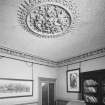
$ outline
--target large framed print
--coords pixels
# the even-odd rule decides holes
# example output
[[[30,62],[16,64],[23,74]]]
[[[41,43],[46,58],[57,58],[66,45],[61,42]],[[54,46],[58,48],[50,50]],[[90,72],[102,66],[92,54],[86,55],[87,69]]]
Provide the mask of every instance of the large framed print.
[[[80,83],[79,77],[80,69],[78,68],[79,69],[67,70],[66,74],[67,76],[67,92],[79,92],[80,90],[80,86],[78,85],[80,85],[79,81]]]
[[[33,81],[31,80],[18,79],[14,79],[0,78],[0,98],[10,98],[19,97],[23,97],[32,96],[33,94]]]

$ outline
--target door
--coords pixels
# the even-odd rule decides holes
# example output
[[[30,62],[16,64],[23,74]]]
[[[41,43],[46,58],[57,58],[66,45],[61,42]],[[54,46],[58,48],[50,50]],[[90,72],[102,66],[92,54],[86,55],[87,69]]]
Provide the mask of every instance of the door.
[[[54,83],[49,83],[49,105],[54,105]]]
[[[54,105],[54,93],[55,81],[54,80],[52,81],[51,79],[49,80],[50,79],[46,80],[42,79],[44,80],[40,80],[40,99],[41,103],[40,101],[41,105]]]
[[[49,84],[46,82],[41,82],[41,86],[42,94],[42,105],[49,105],[49,93],[48,88]]]

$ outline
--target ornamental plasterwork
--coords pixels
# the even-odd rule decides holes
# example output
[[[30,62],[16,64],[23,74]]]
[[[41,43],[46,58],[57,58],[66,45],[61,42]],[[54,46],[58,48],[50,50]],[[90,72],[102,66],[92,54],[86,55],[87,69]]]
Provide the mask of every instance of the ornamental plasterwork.
[[[0,59],[4,57],[10,58],[17,59],[28,62],[31,62],[32,64],[32,62],[36,64],[44,65],[52,67],[56,67],[56,65],[57,63],[51,60],[39,57],[37,57],[37,56],[22,52],[12,49],[5,47],[1,46],[3,47],[0,46]]]
[[[74,57],[72,57],[72,58],[57,62],[42,58],[34,56],[35,55],[32,55],[22,52],[11,49],[4,47],[0,47],[0,58],[1,60],[3,57],[1,54],[5,54],[3,55],[8,54],[5,56],[10,55],[11,55],[13,59],[13,55],[15,59],[15,57],[20,57],[16,59],[18,59],[22,58],[23,59],[26,61],[31,62],[32,64],[32,62],[36,64],[45,65],[53,67],[60,67],[68,65],[75,63],[82,62],[87,60],[92,59],[103,57],[105,57],[105,48],[103,48],[93,51],[87,53]]]
[[[71,3],[73,2],[69,0],[65,1],[67,0],[27,0],[26,2],[26,0],[20,4],[17,15],[18,15],[18,20],[21,25],[25,30],[38,37],[51,38],[52,38],[64,35],[65,34],[72,31],[76,24],[78,19],[78,14],[76,9],[75,4]]]
[[[77,56],[73,57],[69,59],[68,59],[58,62],[58,66],[61,67],[59,66],[63,66],[75,63],[82,62],[88,60],[94,59],[102,57],[105,57],[105,48],[103,48],[93,51],[91,51],[87,53]]]

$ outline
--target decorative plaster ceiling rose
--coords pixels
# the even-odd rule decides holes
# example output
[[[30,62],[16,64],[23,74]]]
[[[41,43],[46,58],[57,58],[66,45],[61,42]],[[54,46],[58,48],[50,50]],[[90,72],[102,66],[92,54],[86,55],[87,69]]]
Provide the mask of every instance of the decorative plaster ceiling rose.
[[[76,22],[77,17],[76,13],[77,15],[76,9],[72,6],[72,2],[71,1],[61,0],[43,0],[31,0],[27,1],[24,1],[24,2],[20,4],[18,12],[18,18],[19,22],[25,30],[29,32],[38,37],[48,38],[52,38],[64,35],[72,30]]]

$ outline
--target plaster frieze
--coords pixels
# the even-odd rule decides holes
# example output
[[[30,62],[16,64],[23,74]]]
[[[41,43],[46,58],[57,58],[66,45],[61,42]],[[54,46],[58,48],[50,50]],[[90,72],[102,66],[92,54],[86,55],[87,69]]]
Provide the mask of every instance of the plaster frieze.
[[[5,47],[0,47],[0,53],[1,57],[0,58],[2,58],[2,56],[12,58],[19,59],[24,61],[36,63],[37,64],[50,66],[54,67],[58,66],[55,64],[57,63],[51,60],[39,57],[33,55],[23,52],[22,52],[15,50]]]
[[[88,60],[97,58],[105,56],[105,48],[101,48],[101,49],[96,50],[88,52],[89,53],[85,53],[78,56],[72,57],[72,58],[60,61],[59,61],[57,65],[59,66],[63,66],[72,64],[85,61]]]
[[[26,61],[31,62],[38,64],[43,65],[54,67],[60,67],[76,63],[81,62],[88,60],[97,58],[102,57],[104,57],[105,55],[105,48],[98,49],[93,51],[87,52],[89,53],[82,54],[78,56],[73,57],[69,59],[67,59],[57,62],[47,59],[35,56],[35,55],[30,54],[23,52],[22,52],[15,50],[5,47],[1,46],[3,47],[0,47],[0,59],[2,59],[2,57],[7,57],[14,58]]]

